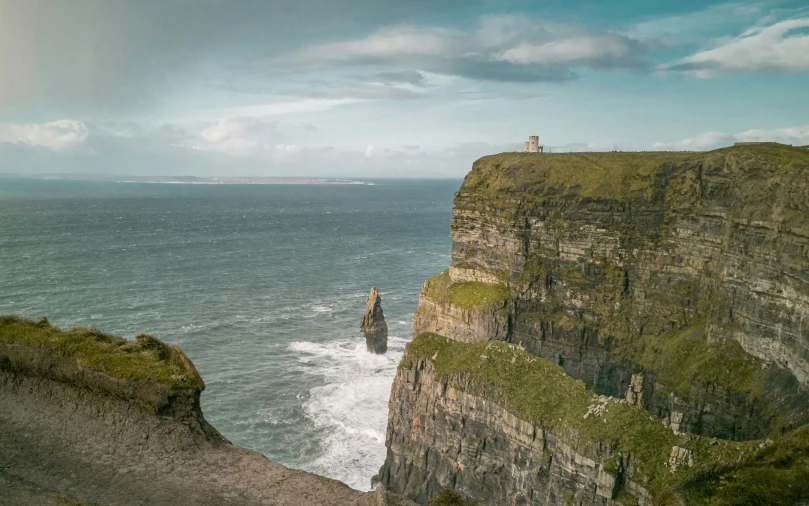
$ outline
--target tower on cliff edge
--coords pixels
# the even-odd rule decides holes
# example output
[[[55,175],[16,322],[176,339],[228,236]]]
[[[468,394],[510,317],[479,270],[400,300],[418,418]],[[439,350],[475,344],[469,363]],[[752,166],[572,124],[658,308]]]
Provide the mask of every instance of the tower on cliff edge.
[[[529,140],[526,142],[524,142],[524,152],[531,153],[542,153],[544,146],[538,145],[538,136],[529,136]]]

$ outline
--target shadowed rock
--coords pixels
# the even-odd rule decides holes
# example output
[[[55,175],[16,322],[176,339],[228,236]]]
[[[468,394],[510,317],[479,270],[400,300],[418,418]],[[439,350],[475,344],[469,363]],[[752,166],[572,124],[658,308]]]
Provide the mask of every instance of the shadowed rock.
[[[381,298],[376,288],[372,288],[369,296],[366,302],[366,310],[361,325],[361,331],[366,338],[367,351],[378,354],[384,354],[387,350],[387,342],[388,332],[387,325],[385,321],[381,304]]]

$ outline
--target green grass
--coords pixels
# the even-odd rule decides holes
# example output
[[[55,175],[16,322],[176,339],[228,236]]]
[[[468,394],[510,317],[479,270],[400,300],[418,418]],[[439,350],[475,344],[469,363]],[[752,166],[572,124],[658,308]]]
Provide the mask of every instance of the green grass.
[[[449,289],[448,300],[455,305],[466,308],[476,308],[501,303],[510,297],[510,291],[505,285],[499,284],[493,284],[478,282],[460,282],[451,284]]]
[[[683,329],[663,335],[645,335],[633,342],[629,343],[614,351],[634,360],[648,370],[653,371],[661,382],[678,394],[685,397],[689,395],[691,381],[695,380],[703,384],[716,384],[748,394],[752,397],[760,397],[766,393],[768,387],[759,380],[763,362],[746,353],[736,341],[709,343],[705,337],[705,322],[701,321]]]
[[[438,302],[448,302],[463,308],[472,309],[501,303],[511,296],[510,290],[503,284],[494,284],[478,282],[463,282],[453,283],[447,270],[427,280],[422,294]]]
[[[651,419],[645,410],[629,406],[615,399],[600,398],[586,389],[583,383],[567,376],[562,368],[549,361],[534,357],[518,347],[501,342],[467,343],[456,342],[439,335],[426,333],[418,336],[407,347],[405,357],[411,366],[416,360],[428,360],[433,363],[437,377],[468,393],[496,401],[520,419],[535,422],[563,439],[574,448],[595,443],[625,455],[631,454],[638,473],[632,479],[643,481],[648,478],[647,489],[662,499],[687,498],[686,504],[715,504],[725,506],[737,505],[794,504],[797,499],[809,498],[809,425],[769,443],[761,441],[734,442],[683,434],[675,434],[658,421]],[[665,465],[673,445],[692,449],[695,463],[693,467],[681,467],[674,473]],[[587,415],[588,409],[600,403],[607,407],[601,415]]]
[[[472,262],[460,262],[454,265],[454,267],[461,269],[476,269],[478,268],[477,264],[476,264]]]
[[[59,356],[74,357],[82,365],[90,369],[120,378],[151,380],[175,388],[187,388],[204,389],[204,383],[191,362],[177,346],[167,344],[151,336],[143,334],[136,337],[134,341],[104,333],[93,328],[79,327],[68,330],[63,330],[48,323],[46,319],[36,322],[12,315],[0,316],[0,342],[37,347]]]
[[[788,506],[800,503],[809,499],[809,426],[805,426],[782,437],[767,445],[756,445],[755,450],[747,452],[742,460],[726,459],[715,459],[711,464],[695,471],[674,490],[687,504],[725,506]]]
[[[597,396],[587,390],[583,382],[571,379],[561,367],[547,360],[536,358],[516,346],[501,342],[466,343],[456,342],[435,334],[422,334],[407,345],[406,359],[425,359],[433,361],[438,378],[447,378],[457,387],[471,394],[497,400],[506,409],[522,419],[538,422],[545,428],[560,435],[573,431],[568,442],[574,447],[599,442],[623,452],[631,452],[637,458],[643,473],[649,476],[661,476],[671,448],[675,444],[686,445],[686,437],[676,435],[657,421],[651,420],[645,411],[631,407],[614,399],[607,399],[607,413],[603,416],[585,416],[591,406],[599,402]]]
[[[788,223],[796,227],[802,226],[805,213],[802,208],[809,197],[809,150],[772,143],[768,144],[735,146],[708,152],[654,152],[550,153],[542,154],[520,153],[504,153],[484,157],[476,161],[463,183],[461,192],[484,197],[518,197],[526,202],[548,199],[576,199],[597,198],[634,202],[665,201],[669,208],[690,209],[702,201],[700,177],[707,169],[717,173],[726,171],[732,181],[734,202],[739,202],[738,214],[750,219]],[[498,212],[509,211],[503,205]]]
[[[442,273],[427,279],[424,285],[422,292],[423,295],[431,299],[438,301],[445,301],[448,296],[449,288],[452,283],[448,270],[446,270]]]
[[[548,153],[540,155],[521,153],[504,153],[483,157],[475,162],[472,170],[465,179],[462,190],[487,195],[498,195],[518,193],[588,197],[621,198],[633,192],[640,196],[646,196],[646,192],[654,186],[664,168],[668,166],[681,165],[696,160],[698,155],[694,153],[646,152],[642,153]]]

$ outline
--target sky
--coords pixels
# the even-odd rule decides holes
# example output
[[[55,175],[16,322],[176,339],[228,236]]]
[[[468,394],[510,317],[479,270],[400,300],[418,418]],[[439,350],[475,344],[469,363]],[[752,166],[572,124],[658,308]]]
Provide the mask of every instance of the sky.
[[[34,174],[87,173],[138,175],[372,177],[463,177],[475,159],[486,154],[520,150],[528,135],[537,135],[547,151],[647,150],[708,150],[742,141],[772,140],[795,145],[809,144],[809,6],[802,0],[724,3],[650,0],[615,1],[423,0],[0,0],[0,173]]]

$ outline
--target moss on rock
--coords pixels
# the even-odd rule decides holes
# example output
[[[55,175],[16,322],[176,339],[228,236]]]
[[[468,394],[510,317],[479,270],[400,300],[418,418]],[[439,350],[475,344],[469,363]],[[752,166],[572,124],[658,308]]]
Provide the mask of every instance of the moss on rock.
[[[685,504],[727,506],[786,506],[805,503],[809,498],[809,426],[805,426],[773,441],[763,441],[745,445],[748,449],[737,459],[715,457],[696,469],[673,488],[673,492],[684,500]]]
[[[676,497],[688,498],[687,504],[757,505],[772,504],[793,504],[798,499],[809,498],[809,427],[804,427],[776,440],[736,442],[676,433],[651,418],[646,411],[616,399],[595,395],[581,382],[568,376],[560,366],[529,354],[517,346],[501,342],[461,343],[436,334],[424,333],[407,345],[404,361],[411,367],[420,360],[428,360],[433,364],[437,378],[472,395],[492,399],[519,418],[534,423],[564,439],[574,448],[595,443],[614,449],[613,460],[608,458],[602,463],[606,469],[615,469],[614,454],[632,455],[637,474],[632,478],[644,482],[654,494],[662,496],[673,491]],[[692,451],[694,463],[692,467],[682,466],[674,470],[667,466],[674,445]],[[791,483],[789,494],[779,495],[779,490]]]
[[[462,343],[434,334],[422,334],[407,345],[406,358],[430,360],[434,365],[438,379],[447,379],[458,388],[472,394],[494,399],[521,419],[540,423],[545,429],[559,433],[573,429],[577,441],[571,441],[572,445],[600,442],[624,452],[631,452],[642,465],[644,474],[651,476],[661,476],[672,445],[688,443],[686,437],[676,435],[658,422],[650,420],[647,413],[614,399],[600,398],[587,390],[583,382],[570,378],[561,367],[547,360],[534,357],[517,346],[501,342]],[[601,403],[606,407],[601,416],[587,415],[592,408]]]
[[[710,342],[706,339],[705,321],[701,321],[682,329],[662,335],[644,335],[642,339],[619,341],[620,345],[613,352],[631,359],[656,374],[658,378],[677,394],[684,397],[688,395],[693,380],[705,384],[717,384],[729,389],[735,390],[754,398],[759,397],[767,392],[767,375],[763,373],[764,362],[746,353],[740,345],[734,340]]]
[[[204,382],[192,363],[178,346],[165,343],[149,335],[141,334],[133,341],[105,333],[90,327],[78,327],[68,330],[63,330],[48,323],[46,319],[36,322],[13,315],[0,316],[0,342],[40,348],[58,356],[75,358],[79,364],[89,369],[118,378],[156,381],[172,388],[204,389]]]
[[[438,302],[448,302],[457,306],[470,309],[501,303],[510,297],[511,293],[506,285],[498,283],[488,283],[473,281],[468,281],[453,283],[447,270],[442,273],[429,279],[425,283],[422,294]]]

